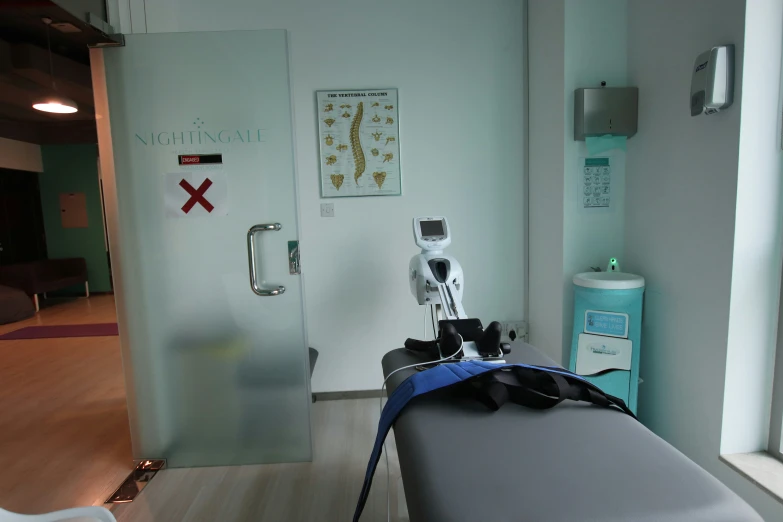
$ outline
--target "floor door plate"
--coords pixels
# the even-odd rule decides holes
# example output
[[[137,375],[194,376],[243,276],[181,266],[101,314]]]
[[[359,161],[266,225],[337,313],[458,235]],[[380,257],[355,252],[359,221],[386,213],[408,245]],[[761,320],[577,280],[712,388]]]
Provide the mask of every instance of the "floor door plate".
[[[147,485],[158,472],[165,469],[166,461],[162,459],[156,460],[146,460],[138,461],[135,468],[116,491],[104,502],[106,503],[127,503],[133,501]]]

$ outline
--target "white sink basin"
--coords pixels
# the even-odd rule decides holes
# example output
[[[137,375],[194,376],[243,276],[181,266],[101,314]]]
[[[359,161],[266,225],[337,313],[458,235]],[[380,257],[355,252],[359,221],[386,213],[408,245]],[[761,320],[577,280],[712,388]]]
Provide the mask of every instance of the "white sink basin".
[[[573,283],[579,286],[590,288],[619,290],[624,289],[631,289],[644,287],[645,281],[643,277],[632,274],[620,272],[586,272],[577,274],[573,278]]]

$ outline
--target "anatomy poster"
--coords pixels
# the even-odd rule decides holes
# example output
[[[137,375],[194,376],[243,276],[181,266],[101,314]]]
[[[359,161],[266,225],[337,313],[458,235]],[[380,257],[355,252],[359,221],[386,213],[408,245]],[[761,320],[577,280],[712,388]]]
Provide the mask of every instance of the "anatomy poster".
[[[401,176],[399,158],[400,154],[397,97],[397,89],[375,89],[377,90],[317,91],[317,106],[319,131],[321,187],[323,197],[381,196],[401,194]]]

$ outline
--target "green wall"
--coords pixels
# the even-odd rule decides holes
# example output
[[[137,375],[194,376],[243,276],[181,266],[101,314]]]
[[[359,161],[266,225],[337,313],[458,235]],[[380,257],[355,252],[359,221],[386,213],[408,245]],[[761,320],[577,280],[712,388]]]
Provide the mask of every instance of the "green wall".
[[[95,144],[79,144],[77,145],[43,145],[42,150],[44,172],[39,174],[39,179],[48,255],[49,259],[75,257],[84,257],[87,264],[90,291],[102,292],[111,291],[109,268],[105,247],[97,165],[98,150]],[[88,228],[64,229],[61,224],[59,200],[59,193],[84,192],[87,203]],[[73,289],[79,292],[84,289]]]

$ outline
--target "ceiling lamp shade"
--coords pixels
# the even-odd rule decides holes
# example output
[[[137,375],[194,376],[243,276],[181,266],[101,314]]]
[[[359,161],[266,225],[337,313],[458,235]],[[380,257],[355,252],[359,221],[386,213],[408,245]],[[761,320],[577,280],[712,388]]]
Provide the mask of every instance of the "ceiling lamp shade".
[[[41,18],[42,22],[46,25],[47,43],[50,71],[50,77],[52,84],[52,90],[50,95],[35,100],[32,106],[35,109],[43,112],[65,114],[78,112],[77,104],[72,100],[58,94],[55,82],[50,37],[50,26],[53,21],[49,18]]]
[[[65,114],[66,113],[74,113],[78,111],[78,106],[74,101],[66,97],[61,96],[57,94],[51,94],[53,95],[43,97],[36,99],[32,105],[34,109],[44,112]]]

